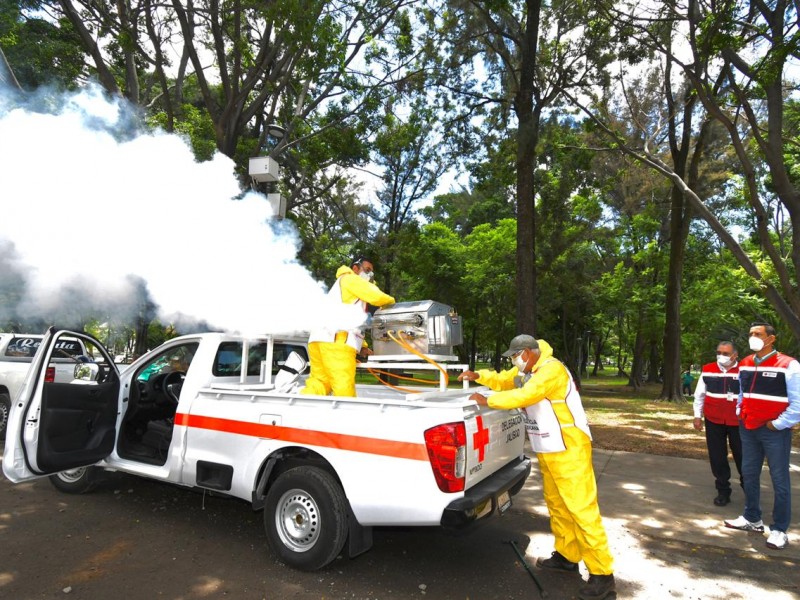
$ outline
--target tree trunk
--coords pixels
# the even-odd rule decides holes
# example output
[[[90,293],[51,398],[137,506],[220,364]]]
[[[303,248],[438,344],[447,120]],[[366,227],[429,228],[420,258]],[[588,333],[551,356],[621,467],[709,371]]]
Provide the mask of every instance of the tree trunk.
[[[687,232],[689,218],[684,215],[685,200],[681,191],[674,185],[672,191],[670,238],[670,250],[665,303],[664,350],[664,375],[660,398],[664,400],[673,401],[682,400],[681,387],[680,367],[681,335],[681,286],[685,248],[685,238],[683,234],[684,228]]]
[[[653,384],[660,383],[661,379],[659,375],[661,362],[659,352],[659,344],[652,340],[649,345],[650,349],[650,355],[648,363],[648,367],[647,382]]]
[[[594,377],[598,376],[598,371],[604,368],[602,364],[602,351],[604,344],[606,335],[602,331],[597,334],[597,339],[595,344],[594,361],[594,365],[592,375]]]
[[[644,309],[640,307],[637,319],[636,333],[633,351],[633,358],[631,370],[628,383],[635,391],[639,391],[642,387],[645,350],[647,341],[644,332]]]
[[[500,339],[495,339],[495,347],[492,365],[495,371],[499,372],[502,368],[502,352],[504,352],[504,349],[499,340]]]
[[[15,76],[1,48],[0,49],[0,84],[10,87],[18,91],[23,91]]]
[[[149,322],[145,317],[139,317],[136,322],[135,329],[135,341],[134,354],[137,358],[147,352],[148,348],[148,339],[147,341]]]
[[[518,120],[516,168],[517,172],[517,248],[516,252],[517,318],[516,329],[518,333],[536,334],[537,308],[536,233],[535,186],[536,149],[539,132],[539,121],[541,108],[536,101],[536,66],[541,0],[526,0],[527,18],[524,39],[521,49],[520,85],[513,103]]]
[[[666,293],[664,339],[664,375],[660,399],[671,401],[682,400],[680,373],[681,331],[681,290],[686,241],[688,236],[692,213],[689,202],[679,187],[673,184],[671,191],[670,232],[670,249]],[[673,96],[671,74],[673,68],[670,60],[665,68],[665,95],[670,114],[668,125],[670,150],[675,172],[681,179],[686,180],[689,187],[696,188],[699,162],[701,158],[705,136],[708,130],[707,121],[702,124],[695,144],[691,167],[687,165],[691,145],[692,117],[697,102],[697,95],[686,93],[679,108]]]
[[[471,370],[475,370],[476,364],[476,350],[477,346],[476,342],[477,338],[477,326],[473,325],[470,332],[469,369]]]
[[[583,342],[583,346],[581,352],[579,363],[579,372],[581,377],[588,377],[588,365],[591,348],[591,337],[587,335]]]
[[[59,3],[65,15],[81,39],[88,54],[92,57],[99,81],[105,90],[110,94],[119,94],[120,91],[114,76],[106,64],[100,49],[95,40],[94,34],[88,30],[84,23],[83,19],[70,0],[59,0]]]

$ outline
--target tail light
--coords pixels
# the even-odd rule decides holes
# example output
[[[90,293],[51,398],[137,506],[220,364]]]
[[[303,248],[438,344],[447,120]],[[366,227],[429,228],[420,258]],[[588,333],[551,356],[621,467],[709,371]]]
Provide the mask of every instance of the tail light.
[[[465,487],[466,453],[466,437],[465,426],[463,422],[456,422],[437,426],[427,430],[424,434],[428,453],[434,476],[440,490],[447,493],[463,491]]]
[[[51,383],[55,381],[55,375],[56,371],[55,367],[51,366],[47,367],[45,375],[45,383]]]

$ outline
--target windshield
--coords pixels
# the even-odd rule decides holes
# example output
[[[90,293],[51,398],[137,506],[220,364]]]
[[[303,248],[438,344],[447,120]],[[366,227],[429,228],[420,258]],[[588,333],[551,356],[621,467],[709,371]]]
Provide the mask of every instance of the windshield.
[[[197,342],[194,342],[171,348],[156,357],[140,371],[136,378],[139,382],[146,382],[154,375],[176,371],[186,373],[188,370],[198,346]]]

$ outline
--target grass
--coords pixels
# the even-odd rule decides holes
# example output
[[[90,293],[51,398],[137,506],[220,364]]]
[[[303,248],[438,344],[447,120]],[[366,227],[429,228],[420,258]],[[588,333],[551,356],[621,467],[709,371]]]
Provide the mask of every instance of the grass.
[[[707,458],[707,453],[704,433],[696,431],[693,427],[692,402],[668,402],[655,400],[660,392],[660,386],[647,386],[638,392],[617,383],[595,383],[591,380],[582,385],[582,399],[589,421],[596,448],[691,458]]]
[[[597,377],[583,380],[581,395],[591,428],[594,448],[645,453],[668,456],[705,459],[707,454],[704,432],[693,429],[693,414],[692,401],[667,402],[657,400],[661,385],[646,385],[636,393],[620,378]],[[800,448],[800,436],[794,435],[793,446]]]

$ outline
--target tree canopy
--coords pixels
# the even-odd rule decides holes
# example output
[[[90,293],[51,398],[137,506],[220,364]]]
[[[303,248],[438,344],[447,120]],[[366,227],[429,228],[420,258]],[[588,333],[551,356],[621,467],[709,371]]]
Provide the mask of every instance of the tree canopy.
[[[748,322],[760,318],[777,323],[784,351],[800,350],[800,229],[800,103],[794,78],[800,57],[797,5],[784,0],[642,4],[637,2],[376,0],[276,0],[260,4],[238,0],[155,3],[145,0],[99,3],[88,0],[29,0],[0,6],[0,47],[10,69],[0,69],[0,86],[15,79],[24,94],[40,88],[76,89],[94,82],[137,107],[143,126],[187,136],[200,162],[220,153],[232,158],[245,189],[249,157],[266,154],[279,160],[283,174],[277,190],[288,200],[287,218],[300,232],[299,258],[315,278],[330,283],[337,267],[359,251],[378,261],[382,287],[401,300],[429,298],[455,306],[466,320],[463,359],[501,364],[500,353],[513,335],[524,331],[548,339],[578,378],[612,365],[634,385],[662,379],[664,399],[680,397],[680,371],[710,359],[718,339],[732,339],[743,350]],[[18,282],[0,280],[0,302],[18,293]],[[8,328],[22,326],[18,315],[5,315]]]

